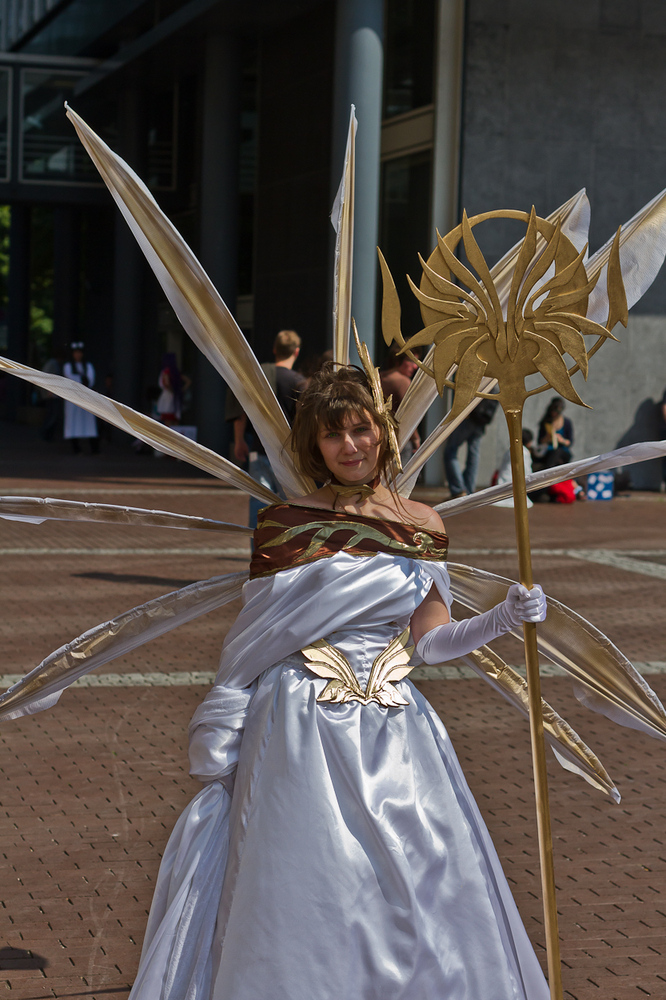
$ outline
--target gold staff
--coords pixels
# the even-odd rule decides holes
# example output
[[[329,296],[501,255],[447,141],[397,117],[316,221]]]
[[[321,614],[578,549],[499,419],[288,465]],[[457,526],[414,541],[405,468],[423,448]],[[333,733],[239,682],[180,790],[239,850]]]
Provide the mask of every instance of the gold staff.
[[[522,439],[522,415],[525,398],[551,388],[570,401],[584,406],[570,379],[579,369],[586,379],[589,361],[618,320],[627,325],[627,302],[620,270],[618,229],[610,254],[607,271],[608,317],[605,327],[586,318],[588,298],[596,284],[600,271],[589,281],[583,261],[585,250],[579,252],[557,226],[537,216],[533,207],[531,213],[512,211],[487,212],[469,219],[464,212],[461,225],[442,238],[427,261],[420,258],[423,274],[419,289],[409,278],[411,289],[420,302],[424,328],[405,342],[400,329],[400,303],[386,263],[380,253],[384,287],[382,326],[387,343],[397,342],[419,367],[434,378],[440,395],[447,386],[455,391],[449,419],[454,419],[476,398],[495,399],[502,407],[508,424],[520,582],[530,589],[533,584]],[[541,699],[536,623],[523,623],[528,687],[530,726],[550,996],[552,1000],[563,1000],[551,829]],[[493,219],[515,219],[528,224],[507,295],[500,296],[472,230],[478,223]],[[413,348],[434,345],[424,364],[412,353]],[[461,240],[473,273],[453,254]],[[497,381],[497,393],[480,392],[482,378]],[[586,335],[598,338],[589,348],[584,344]],[[528,389],[525,382],[536,377],[540,384]],[[569,367],[563,359],[566,353],[574,363]],[[454,383],[449,375],[458,366]]]

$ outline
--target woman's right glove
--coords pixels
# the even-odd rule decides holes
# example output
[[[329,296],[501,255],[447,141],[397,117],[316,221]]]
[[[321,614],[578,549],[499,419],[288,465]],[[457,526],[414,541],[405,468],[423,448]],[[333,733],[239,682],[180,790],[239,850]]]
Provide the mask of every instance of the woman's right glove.
[[[537,584],[530,590],[520,584],[513,584],[509,589],[505,600],[485,613],[458,622],[454,621],[438,626],[424,635],[417,644],[416,651],[426,663],[440,663],[465,655],[498,637],[518,627],[524,622],[540,622],[546,619],[547,608],[546,599],[541,587]]]

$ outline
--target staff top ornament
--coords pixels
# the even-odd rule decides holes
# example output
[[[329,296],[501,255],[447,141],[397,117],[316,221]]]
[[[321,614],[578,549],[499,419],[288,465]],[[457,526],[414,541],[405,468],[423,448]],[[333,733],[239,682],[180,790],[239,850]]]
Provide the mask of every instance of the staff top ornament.
[[[509,210],[491,211],[469,218],[464,211],[461,224],[444,237],[437,234],[439,243],[426,262],[419,254],[423,274],[419,288],[408,278],[412,290],[420,303],[424,328],[405,341],[400,328],[400,303],[390,270],[379,251],[383,282],[382,330],[387,344],[395,342],[424,372],[433,377],[440,395],[446,386],[456,390],[450,420],[459,415],[476,396],[498,400],[504,409],[521,409],[526,397],[551,388],[570,401],[586,406],[570,380],[579,369],[587,379],[588,360],[608,337],[618,320],[627,326],[628,310],[620,263],[620,229],[616,234],[609,253],[607,272],[608,317],[604,326],[587,317],[589,297],[596,285],[602,270],[589,277],[584,262],[587,246],[579,253],[557,223],[538,217],[533,207],[530,213]],[[526,222],[526,232],[519,249],[508,293],[501,296],[473,232],[474,227],[491,219],[510,219]],[[497,380],[499,388],[491,397],[478,389],[482,378]],[[475,273],[454,255],[461,239],[468,262]],[[413,349],[433,345],[423,362],[414,355]],[[544,383],[528,388],[526,378],[541,375]],[[597,337],[588,348],[584,337]]]

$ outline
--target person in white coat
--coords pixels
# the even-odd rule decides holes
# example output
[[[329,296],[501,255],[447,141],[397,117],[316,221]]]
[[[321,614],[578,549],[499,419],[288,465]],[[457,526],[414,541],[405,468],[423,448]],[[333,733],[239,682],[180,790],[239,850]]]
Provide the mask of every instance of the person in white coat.
[[[89,439],[91,453],[96,454],[99,450],[99,443],[97,423],[95,415],[67,400],[64,405],[64,438],[71,441],[73,452],[78,453],[81,449],[81,439]],[[95,385],[95,370],[92,364],[84,359],[84,342],[75,342],[70,345],[72,355],[71,360],[65,363],[63,367],[63,376],[90,388]]]

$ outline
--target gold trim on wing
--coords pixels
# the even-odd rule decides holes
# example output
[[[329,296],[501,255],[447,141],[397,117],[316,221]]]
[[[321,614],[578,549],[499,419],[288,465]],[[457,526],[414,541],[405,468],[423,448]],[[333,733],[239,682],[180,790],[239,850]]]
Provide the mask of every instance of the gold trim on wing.
[[[548,597],[548,614],[544,622],[540,623],[537,636],[540,654],[565,670],[574,681],[574,694],[585,706],[629,728],[638,729],[662,740],[666,740],[666,710],[647,682],[613,643],[589,622],[564,605]],[[465,607],[477,613],[482,613],[505,599],[509,587],[514,581],[490,572],[455,563],[448,563],[452,597]],[[511,633],[522,640],[524,632],[517,629]]]
[[[567,770],[580,776],[591,785],[601,791],[616,803],[620,803],[620,794],[614,782],[596,755],[569,724],[542,697],[541,706],[545,738],[561,766]],[[488,645],[461,657],[461,661],[469,666],[526,718],[529,718],[528,683],[496,653]]]
[[[413,669],[409,664],[415,646],[407,644],[409,640],[409,629],[407,628],[379,653],[373,663],[365,690],[360,685],[352,666],[342,652],[323,638],[300,650],[306,659],[306,667],[321,678],[330,678],[329,682],[317,698],[318,703],[342,703],[357,701],[364,705],[374,702],[384,707],[402,707],[410,703],[394,688],[394,683],[404,678]]]
[[[147,642],[220,607],[239,597],[247,577],[246,572],[221,575],[200,581],[146,602],[88,630],[52,653],[36,667],[0,696],[0,721],[31,713],[51,706],[65,689],[80,677],[118,657],[131,651]],[[41,703],[37,708],[34,703]]]

